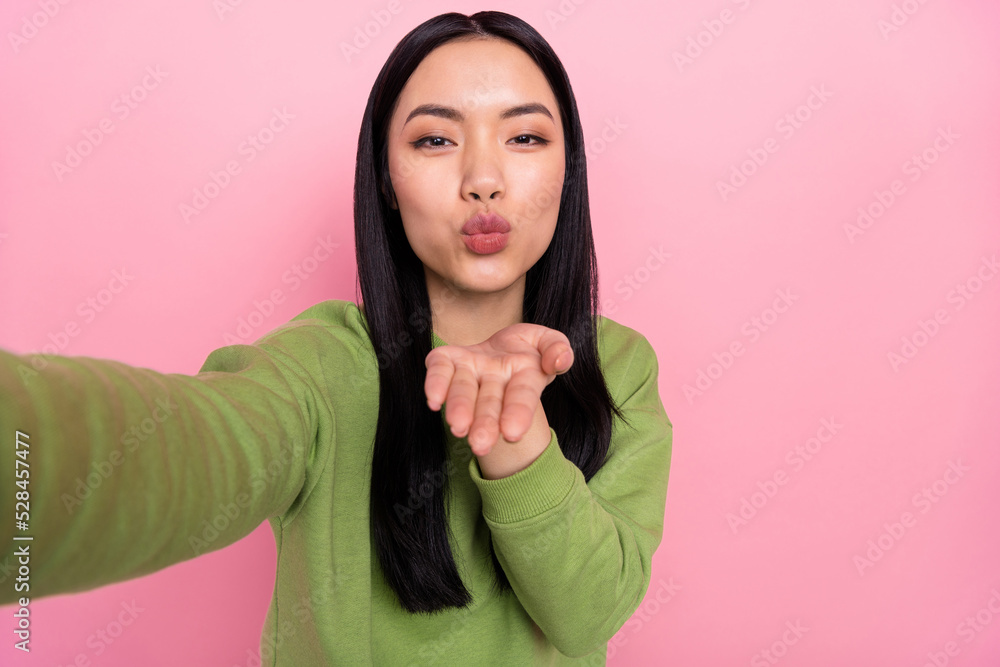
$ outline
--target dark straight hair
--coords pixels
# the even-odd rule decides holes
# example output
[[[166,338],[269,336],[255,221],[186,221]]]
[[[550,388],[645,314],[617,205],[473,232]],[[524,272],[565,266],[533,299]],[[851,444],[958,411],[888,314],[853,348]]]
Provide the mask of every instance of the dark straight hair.
[[[602,467],[609,447],[613,415],[622,416],[609,394],[599,365],[596,326],[599,306],[596,259],[590,220],[583,135],[575,100],[566,72],[550,46],[538,32],[516,16],[488,10],[468,16],[452,12],[433,17],[407,34],[392,51],[373,85],[364,114],[358,144],[354,194],[354,210],[358,275],[365,317],[379,369],[379,408],[371,470],[370,527],[383,573],[405,609],[412,613],[428,613],[470,605],[473,599],[459,575],[449,542],[450,531],[445,506],[449,471],[447,445],[443,415],[428,408],[424,394],[425,358],[432,348],[431,313],[423,266],[407,241],[398,210],[391,207],[394,195],[388,169],[387,131],[400,91],[422,60],[437,47],[456,39],[503,39],[523,49],[542,70],[557,99],[564,130],[566,167],[556,228],[548,249],[527,273],[522,320],[566,333],[575,354],[574,365],[546,387],[540,401],[564,455],[580,469],[587,481]],[[490,542],[490,551],[495,573],[494,590],[498,595],[513,591]]]

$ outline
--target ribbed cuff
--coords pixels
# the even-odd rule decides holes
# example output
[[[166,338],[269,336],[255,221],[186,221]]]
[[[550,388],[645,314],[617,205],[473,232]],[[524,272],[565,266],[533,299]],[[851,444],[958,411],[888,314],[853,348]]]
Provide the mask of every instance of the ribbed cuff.
[[[482,509],[484,517],[489,521],[500,524],[514,523],[537,516],[559,505],[570,492],[577,478],[583,482],[582,472],[562,454],[554,429],[550,428],[551,439],[547,447],[529,466],[509,476],[493,480],[486,479],[482,476],[477,457],[473,456],[469,463],[470,476],[480,492],[483,505]]]

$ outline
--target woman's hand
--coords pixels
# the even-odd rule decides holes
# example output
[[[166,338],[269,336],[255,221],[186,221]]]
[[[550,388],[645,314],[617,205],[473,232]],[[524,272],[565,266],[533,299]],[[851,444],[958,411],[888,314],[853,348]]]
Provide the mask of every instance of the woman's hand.
[[[470,447],[477,456],[487,456],[500,437],[509,442],[519,441],[536,421],[536,409],[540,409],[541,392],[557,375],[567,371],[573,363],[573,352],[567,337],[560,332],[540,325],[518,323],[502,329],[481,344],[469,346],[445,345],[432,350],[425,359],[427,370],[425,387],[429,408],[437,411],[446,403],[446,420],[456,438],[469,434]]]

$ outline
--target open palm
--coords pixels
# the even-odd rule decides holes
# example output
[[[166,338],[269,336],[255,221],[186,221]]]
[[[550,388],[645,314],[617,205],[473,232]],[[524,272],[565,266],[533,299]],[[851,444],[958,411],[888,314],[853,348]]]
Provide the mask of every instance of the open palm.
[[[503,328],[481,344],[469,346],[441,346],[432,350],[425,359],[426,370],[425,391],[430,409],[437,410],[446,405],[445,417],[455,437],[463,437],[468,433],[470,446],[477,455],[488,453],[501,434],[506,441],[517,442],[530,427],[543,390],[555,377],[571,367],[574,359],[571,345],[563,333],[540,325],[519,323]]]

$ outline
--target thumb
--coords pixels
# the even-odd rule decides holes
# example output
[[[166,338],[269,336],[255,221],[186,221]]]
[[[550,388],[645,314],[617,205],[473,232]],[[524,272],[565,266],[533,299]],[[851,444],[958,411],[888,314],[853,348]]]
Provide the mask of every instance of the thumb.
[[[549,375],[564,374],[572,366],[575,357],[572,348],[564,334],[554,330],[549,330],[541,337],[538,347],[542,357],[541,364],[543,372]]]

